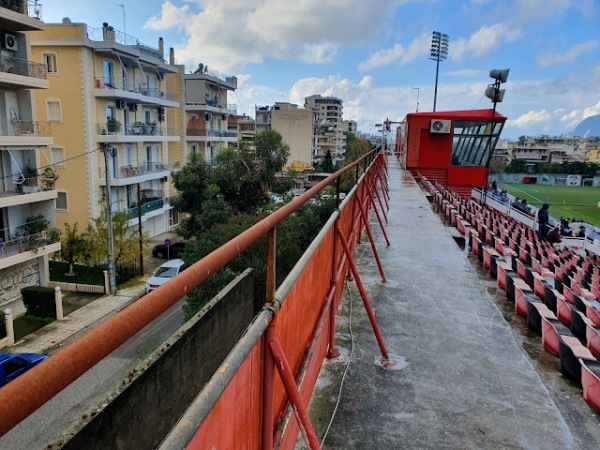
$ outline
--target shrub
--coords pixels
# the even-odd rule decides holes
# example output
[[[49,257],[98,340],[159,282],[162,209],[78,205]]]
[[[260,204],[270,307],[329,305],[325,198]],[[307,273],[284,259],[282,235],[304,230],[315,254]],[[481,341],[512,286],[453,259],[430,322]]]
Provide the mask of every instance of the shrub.
[[[0,311],[0,339],[4,338],[6,335],[6,329],[5,316],[4,312]]]
[[[55,296],[53,288],[36,286],[30,286],[22,289],[21,291],[23,298],[23,302],[26,308],[27,315],[44,318],[51,318],[56,319]]]

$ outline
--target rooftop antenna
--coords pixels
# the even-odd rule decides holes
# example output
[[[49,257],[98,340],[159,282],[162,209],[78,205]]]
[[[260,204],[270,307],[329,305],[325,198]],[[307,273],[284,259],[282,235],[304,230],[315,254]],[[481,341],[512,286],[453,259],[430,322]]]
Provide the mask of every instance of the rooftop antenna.
[[[122,3],[116,5],[122,8],[123,22],[123,32],[126,36],[126,24],[125,9],[125,5]]]

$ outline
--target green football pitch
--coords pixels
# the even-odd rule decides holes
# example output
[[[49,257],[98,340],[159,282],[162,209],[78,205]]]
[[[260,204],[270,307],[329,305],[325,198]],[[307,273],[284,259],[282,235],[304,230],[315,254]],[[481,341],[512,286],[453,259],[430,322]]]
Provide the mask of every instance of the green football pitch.
[[[550,207],[549,211],[551,216],[557,219],[562,216],[562,217],[574,219],[582,219],[600,228],[600,209],[598,205],[600,201],[600,187],[580,187],[554,186],[531,184],[510,184],[498,183],[498,189],[506,189],[509,194],[521,199],[525,198],[530,205],[540,208],[543,203],[548,203]]]

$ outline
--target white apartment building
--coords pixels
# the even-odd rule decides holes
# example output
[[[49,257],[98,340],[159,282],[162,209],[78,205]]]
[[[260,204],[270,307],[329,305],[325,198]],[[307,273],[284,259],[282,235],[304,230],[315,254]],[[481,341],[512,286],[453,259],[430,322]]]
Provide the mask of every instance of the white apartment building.
[[[313,155],[313,164],[319,164],[329,150],[334,164],[343,163],[345,156],[345,137],[342,123],[343,101],[336,97],[324,97],[320,95],[314,95],[305,98],[305,109],[311,109],[316,115],[317,120],[314,131],[316,143]]]
[[[198,69],[193,74],[184,74],[185,117],[186,124],[185,153],[198,153],[202,155],[207,163],[212,164],[219,151],[237,143],[237,131],[228,130],[228,116],[237,114],[233,105],[228,106],[228,92],[237,89],[237,77],[229,76],[210,69],[200,62]]]
[[[33,91],[49,89],[45,65],[33,62],[30,40],[30,32],[44,29],[45,25],[41,20],[41,6],[25,0],[13,0],[9,2],[0,2],[0,168],[1,172],[0,197],[0,307],[21,298],[20,290],[25,286],[46,285],[49,279],[48,264],[48,255],[60,250],[60,243],[51,243],[47,231],[33,232],[37,225],[57,226],[55,213],[57,194],[54,174],[50,173],[52,157],[49,147],[53,145],[52,131],[48,123],[38,121]]]

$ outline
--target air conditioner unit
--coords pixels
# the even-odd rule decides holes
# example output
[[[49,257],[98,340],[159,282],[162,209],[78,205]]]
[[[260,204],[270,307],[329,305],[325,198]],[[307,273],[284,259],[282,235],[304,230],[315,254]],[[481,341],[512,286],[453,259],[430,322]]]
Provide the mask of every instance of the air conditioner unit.
[[[138,106],[138,105],[134,103],[129,103],[131,104],[128,104],[129,111],[135,112],[136,110],[137,112]]]
[[[164,108],[159,108],[158,111],[158,115],[159,121],[165,121],[166,119],[166,112]]]
[[[116,103],[117,108],[121,109],[125,109],[126,105],[125,101],[123,100],[117,100]]]
[[[17,36],[13,34],[8,33],[4,33],[4,47],[6,50],[17,51],[18,49],[18,45]]]
[[[430,133],[445,134],[449,134],[451,130],[451,120],[432,119],[430,126]]]

